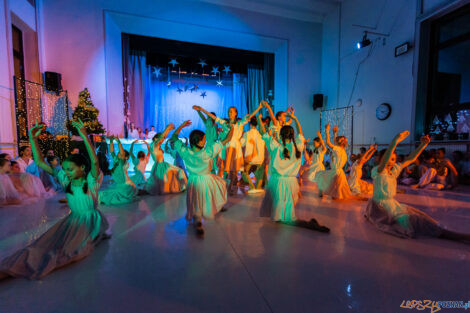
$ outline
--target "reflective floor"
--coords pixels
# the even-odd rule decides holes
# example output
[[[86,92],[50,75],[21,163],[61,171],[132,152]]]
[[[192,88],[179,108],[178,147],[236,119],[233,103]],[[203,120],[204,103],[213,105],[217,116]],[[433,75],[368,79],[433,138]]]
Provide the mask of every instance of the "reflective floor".
[[[82,261],[56,271],[39,281],[11,279],[0,282],[0,313],[25,312],[278,312],[414,312],[400,307],[403,300],[470,300],[470,245],[432,238],[404,239],[396,238],[378,231],[365,221],[360,212],[366,202],[336,202],[318,199],[313,186],[305,186],[297,212],[298,217],[307,219],[314,217],[332,229],[329,235],[295,227],[279,225],[258,216],[262,195],[240,195],[229,199],[229,210],[206,224],[206,237],[199,240],[184,219],[185,209],[185,194],[155,197],[148,196],[133,204],[116,207],[101,207],[110,222],[113,237],[99,246],[92,255]],[[0,208],[0,259],[36,238],[68,211],[57,200],[64,196],[58,195],[51,199],[22,207]],[[470,188],[461,187],[455,191],[438,192],[407,190],[407,194],[397,195],[400,201],[422,209],[452,230],[470,232]],[[449,308],[442,312],[453,312]]]

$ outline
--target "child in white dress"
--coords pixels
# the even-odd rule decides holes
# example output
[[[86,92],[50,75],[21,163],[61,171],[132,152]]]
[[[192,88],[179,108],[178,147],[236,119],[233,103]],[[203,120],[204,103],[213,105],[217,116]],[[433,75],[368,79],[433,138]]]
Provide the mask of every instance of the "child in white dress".
[[[223,166],[222,170],[224,174],[224,178],[228,178],[230,180],[229,189],[229,195],[236,195],[238,190],[237,184],[238,180],[238,172],[243,170],[244,162],[241,141],[244,126],[252,119],[263,106],[264,101],[262,101],[254,112],[247,115],[241,120],[237,117],[238,113],[236,107],[230,107],[228,113],[229,117],[228,120],[219,120],[226,133],[229,129],[233,129],[231,140],[226,144],[222,152]]]
[[[216,213],[222,210],[227,201],[227,192],[225,180],[211,173],[211,166],[212,160],[221,152],[223,145],[227,143],[231,137],[232,132],[231,130],[223,142],[206,143],[206,136],[201,130],[193,130],[190,135],[190,147],[185,146],[178,138],[180,131],[185,127],[191,125],[191,121],[186,121],[175,131],[171,138],[174,143],[176,149],[183,159],[189,174],[186,202],[187,202],[187,210],[186,219],[190,221],[193,220],[198,235],[204,235],[204,230],[202,224],[202,218],[207,219],[213,219]]]
[[[373,187],[371,183],[362,180],[362,173],[363,173],[362,169],[364,164],[370,159],[377,149],[377,145],[371,145],[367,151],[356,159],[352,165],[348,179],[348,183],[350,188],[353,195],[367,195],[372,194]]]
[[[17,204],[21,203],[21,197],[18,191],[15,187],[8,174],[11,170],[11,162],[7,159],[2,158],[0,161],[0,206],[13,204]]]
[[[41,133],[43,127],[37,124],[30,129],[29,136],[36,161],[41,168],[50,174],[55,174],[65,191],[71,213],[57,223],[31,244],[25,248],[4,259],[0,264],[0,279],[10,276],[17,277],[23,277],[31,279],[40,279],[55,269],[80,260],[89,255],[102,239],[110,238],[105,232],[108,227],[107,221],[103,214],[97,209],[98,203],[98,192],[102,179],[102,174],[99,169],[98,159],[86,132],[83,122],[71,121],[82,138],[91,161],[91,170],[88,172],[87,159],[80,155],[72,155],[63,162],[63,169],[54,171],[45,161],[40,151],[37,138]]]
[[[132,181],[139,190],[144,189],[146,181],[145,173],[146,167],[149,161],[150,155],[151,153],[149,144],[144,140],[141,141],[146,144],[148,151],[146,155],[143,150],[137,153],[137,158],[134,154],[134,144],[141,140],[136,140],[132,142],[130,150],[130,156],[134,166],[134,170],[135,174],[131,178]]]
[[[312,164],[309,168],[308,173],[308,179],[313,182],[315,182],[316,175],[320,172],[325,170],[325,167],[323,163],[326,150],[325,144],[321,135],[320,131],[317,131],[317,136],[313,141],[312,160]]]
[[[157,134],[155,139],[152,143],[150,149],[152,158],[155,162],[153,166],[149,177],[146,184],[145,189],[150,195],[159,195],[173,193],[178,193],[183,191],[186,189],[187,181],[186,175],[182,169],[164,161],[164,156],[162,148],[161,150],[161,145],[170,131],[174,129],[174,124],[169,124],[162,134]]]
[[[373,168],[372,172],[373,184],[373,197],[369,201],[364,213],[365,218],[368,220],[380,230],[393,235],[405,238],[415,237],[417,235],[423,235],[463,241],[470,244],[470,234],[463,234],[449,231],[439,225],[438,222],[423,212],[417,209],[401,203],[395,200],[397,181],[398,176],[403,168],[413,163],[429,143],[431,139],[427,136],[422,137],[420,146],[407,157],[403,163],[396,163],[396,156],[395,149],[399,142],[403,141],[410,133],[406,131],[397,135],[393,140],[381,158],[379,165]]]
[[[11,161],[11,171],[9,175],[15,187],[21,195],[25,198],[49,198],[54,194],[54,190],[46,191],[43,183],[40,178],[34,175],[27,172],[22,172],[20,167],[16,161]]]
[[[111,174],[114,181],[114,184],[99,192],[99,197],[100,203],[107,205],[116,205],[130,203],[135,201],[138,191],[135,185],[130,178],[127,173],[129,165],[129,152],[125,151],[119,139],[120,138],[110,137],[110,152],[113,158],[113,166],[111,170]],[[118,143],[119,151],[117,155],[114,150],[114,140]]]
[[[294,129],[288,125],[283,126],[279,133],[280,143],[265,131],[264,126],[261,126],[262,137],[265,142],[266,146],[271,157],[269,166],[270,176],[266,191],[261,207],[260,216],[269,217],[274,221],[313,229],[324,232],[330,232],[327,227],[319,225],[315,219],[311,219],[309,222],[296,219],[295,206],[299,199],[299,192],[300,190],[297,177],[300,168],[305,141],[300,124],[295,116],[289,115],[294,121],[296,125],[298,134],[296,139]]]
[[[256,116],[253,116],[250,121],[250,130],[244,133],[241,141],[242,145],[245,149],[244,158],[245,163],[243,172],[242,173],[242,177],[246,183],[248,183],[250,189],[249,189],[248,193],[261,193],[265,191],[261,189],[264,179],[265,169],[264,164],[266,145],[259,132],[257,129],[258,124]],[[256,179],[256,187],[250,177],[250,173],[253,173]]]
[[[205,130],[206,140],[207,145],[211,145],[216,142],[219,138],[218,129],[218,125],[216,124],[221,124],[221,120],[216,116],[214,112],[209,112],[203,108],[199,106],[193,106],[193,109],[196,110],[199,116],[203,122],[205,126]],[[218,169],[218,164],[222,164],[222,161],[219,155],[213,159],[211,173],[216,174]],[[229,126],[226,130],[225,137],[230,129]],[[201,113],[206,113],[207,117],[203,114]],[[223,175],[218,175],[221,177]],[[223,173],[223,170],[220,172]]]
[[[327,146],[331,149],[331,161],[329,170],[318,172],[315,178],[319,191],[319,196],[329,195],[335,200],[349,199],[356,198],[352,194],[347,181],[345,173],[343,169],[347,161],[347,155],[345,149],[347,146],[347,138],[342,136],[336,136],[337,132],[337,127],[332,128],[335,140],[335,144],[331,143],[329,134],[330,126],[328,123],[325,128]]]

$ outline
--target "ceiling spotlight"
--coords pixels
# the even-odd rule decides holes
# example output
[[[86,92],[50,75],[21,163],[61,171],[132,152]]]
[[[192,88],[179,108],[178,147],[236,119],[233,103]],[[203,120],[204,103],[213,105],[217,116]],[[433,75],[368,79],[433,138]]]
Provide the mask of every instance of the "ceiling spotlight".
[[[357,43],[356,46],[358,50],[368,46],[372,43],[371,42],[367,37],[367,31],[365,31],[363,37],[362,41]]]

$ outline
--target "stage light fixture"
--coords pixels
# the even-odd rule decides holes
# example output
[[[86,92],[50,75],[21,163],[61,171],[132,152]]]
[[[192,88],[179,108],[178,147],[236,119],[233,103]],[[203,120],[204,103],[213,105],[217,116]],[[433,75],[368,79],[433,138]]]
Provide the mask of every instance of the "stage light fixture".
[[[358,50],[368,46],[372,43],[371,42],[367,37],[367,31],[365,31],[363,37],[362,41],[358,42],[356,45],[356,46]]]

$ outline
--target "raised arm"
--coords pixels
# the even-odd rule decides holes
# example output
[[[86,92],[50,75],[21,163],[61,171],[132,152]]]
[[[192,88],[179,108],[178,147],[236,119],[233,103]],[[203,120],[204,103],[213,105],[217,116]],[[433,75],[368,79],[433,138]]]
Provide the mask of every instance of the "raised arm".
[[[293,116],[292,110],[287,116],[291,118],[291,120],[293,120],[295,122],[296,128],[298,134],[303,136],[303,133],[302,128],[296,116],[294,114]]]
[[[382,173],[384,170],[391,157],[395,150],[398,143],[402,141],[410,134],[407,130],[396,135],[392,141],[389,145],[379,164],[378,169],[378,173]]]
[[[91,163],[91,170],[90,172],[93,177],[96,178],[98,177],[100,172],[98,158],[90,140],[87,133],[86,128],[83,122],[79,119],[79,121],[72,121],[73,126],[76,128],[81,138],[82,138],[89,156]]]
[[[330,132],[330,127],[329,122],[325,127],[326,143],[327,146],[332,149],[335,146],[331,143],[330,139],[329,130]]]
[[[358,164],[362,165],[368,161],[370,159],[377,149],[377,145],[370,145],[369,149],[362,155],[358,162]]]
[[[174,124],[170,123],[165,129],[163,133],[161,135],[157,140],[155,144],[155,146],[160,146],[166,138],[171,130],[175,129],[175,128]]]
[[[336,143],[336,141],[338,130],[338,126],[335,125],[332,130],[333,132],[333,139],[334,139],[333,143]]]
[[[121,142],[119,138],[116,138],[117,144],[118,142],[119,153],[120,157],[119,158],[123,160],[125,159],[125,152]]]
[[[113,159],[116,157],[114,145],[114,141],[115,137],[114,136],[110,136],[109,138],[110,142],[109,141],[110,149],[110,154],[112,155]]]
[[[209,112],[203,108],[199,106],[193,106],[193,110],[194,109],[201,115],[199,116],[203,115],[199,112],[201,111],[206,114],[206,115],[214,120],[218,119],[216,118],[218,117],[213,114]]]
[[[264,101],[263,104],[263,106],[267,109],[269,114],[271,118],[271,120],[273,123],[273,124],[277,126],[278,124],[278,122],[271,107],[268,103],[269,102]],[[269,125],[268,126],[269,128]]]
[[[131,145],[130,150],[130,156],[132,160],[136,159],[136,157],[133,152],[134,146],[134,144],[138,142],[138,140],[134,140]]]
[[[247,116],[247,121],[250,121],[252,117],[253,117],[263,108],[264,104],[267,101],[263,100],[259,103],[259,104],[257,108],[251,113]]]
[[[150,154],[151,154],[150,149],[150,147],[147,141],[144,140],[143,142],[144,142],[148,150],[146,157],[147,158],[149,158]]]
[[[204,114],[201,113],[202,109],[200,106],[194,105],[192,108],[196,111],[203,122],[204,123],[205,123],[207,119],[204,115]]]
[[[316,132],[318,139],[319,137],[320,144],[323,151],[326,151],[326,148],[325,143],[323,139],[320,131],[318,131]]]
[[[430,139],[428,135],[421,137],[420,141],[420,145],[406,158],[402,164],[403,167],[405,167],[415,162],[418,157],[424,150],[430,142]]]
[[[263,135],[267,132],[266,131],[264,123],[261,119],[261,115],[260,113],[257,117],[257,119],[259,127],[260,134]]]
[[[38,138],[41,134],[43,125],[38,125],[37,121],[34,126],[29,129],[29,136],[32,150],[34,158],[35,161],[38,166],[39,167],[49,174],[53,175],[53,170],[51,166],[45,162],[44,158],[40,150],[38,142]]]
[[[289,125],[292,124],[293,120],[290,116],[291,115],[293,116],[295,114],[295,110],[293,106],[292,106],[288,108],[286,114],[287,112],[287,118],[290,118],[289,121],[286,121],[285,125]]]
[[[222,145],[225,145],[232,139],[234,128],[232,127],[224,140],[221,141]]]
[[[191,125],[193,123],[189,120],[188,120],[184,122],[175,130],[170,139],[171,141],[175,142],[179,140],[179,135],[182,129]]]

